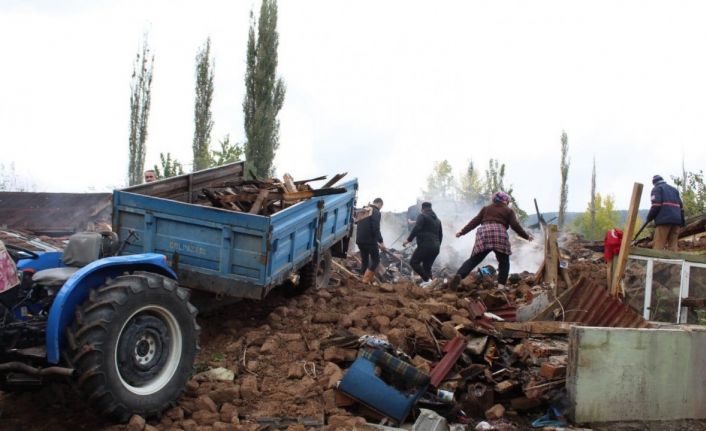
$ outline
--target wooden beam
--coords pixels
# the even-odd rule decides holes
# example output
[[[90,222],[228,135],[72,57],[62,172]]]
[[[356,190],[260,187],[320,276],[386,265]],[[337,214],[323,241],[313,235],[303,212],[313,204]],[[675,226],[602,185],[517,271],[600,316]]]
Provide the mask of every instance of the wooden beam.
[[[570,299],[574,292],[582,283],[583,279],[581,280],[565,291],[557,298],[530,320],[533,321],[545,321],[549,320],[549,316],[554,312],[554,310],[559,308]]]
[[[259,192],[257,197],[252,207],[249,212],[251,214],[258,214],[260,211],[262,207],[263,203],[267,198],[269,194],[269,190],[268,189],[264,189]]]
[[[557,241],[557,235],[558,229],[557,225],[549,225],[547,228],[545,256],[545,263],[544,267],[545,275],[544,279],[551,287],[554,294],[556,295],[556,288],[558,281],[559,257],[559,253]]]
[[[321,187],[323,190],[323,188],[327,188],[332,186],[345,176],[347,175],[347,171],[343,173],[337,174]]]
[[[676,252],[668,250],[657,250],[638,247],[630,247],[629,254],[633,255],[665,259],[671,259],[682,260],[697,263],[706,263],[706,255],[702,251],[694,253],[682,252]]]
[[[529,321],[527,322],[494,322],[493,324],[496,329],[509,331],[524,332],[533,335],[568,334],[572,323],[557,321]]]
[[[626,224],[623,231],[623,235],[617,263],[613,273],[613,277],[610,294],[615,297],[619,295],[620,291],[620,284],[623,277],[628,257],[630,244],[633,238],[643,186],[641,183],[634,183]]]

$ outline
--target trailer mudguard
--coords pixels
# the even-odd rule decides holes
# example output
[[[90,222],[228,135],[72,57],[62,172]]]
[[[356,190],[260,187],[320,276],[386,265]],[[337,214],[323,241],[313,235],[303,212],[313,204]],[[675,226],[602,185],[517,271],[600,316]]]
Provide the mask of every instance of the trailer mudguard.
[[[46,336],[47,360],[53,364],[59,363],[62,344],[64,340],[65,328],[73,321],[75,308],[86,300],[90,289],[104,285],[106,279],[119,276],[126,272],[145,271],[157,273],[173,279],[177,278],[173,270],[167,266],[165,255],[153,253],[139,254],[104,258],[93,262],[83,267],[71,276],[58,292],[51,307],[47,325]]]

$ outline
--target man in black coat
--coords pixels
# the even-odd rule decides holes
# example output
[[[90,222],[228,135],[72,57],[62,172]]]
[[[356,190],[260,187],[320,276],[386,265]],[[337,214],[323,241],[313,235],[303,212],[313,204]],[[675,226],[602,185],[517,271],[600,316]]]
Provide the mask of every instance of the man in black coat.
[[[410,242],[416,238],[417,242],[417,248],[411,257],[410,264],[416,273],[422,277],[421,287],[427,287],[431,282],[431,269],[434,262],[439,253],[443,235],[441,222],[432,209],[431,202],[423,202],[421,207],[422,211],[418,216],[413,229],[403,246],[407,246]]]
[[[379,249],[385,250],[385,248],[380,229],[381,215],[380,210],[383,206],[383,202],[381,198],[377,198],[373,201],[372,208],[372,214],[357,223],[356,243],[360,251],[362,264],[360,272],[364,271],[363,282],[367,284],[372,282],[375,274],[375,271],[380,261]]]

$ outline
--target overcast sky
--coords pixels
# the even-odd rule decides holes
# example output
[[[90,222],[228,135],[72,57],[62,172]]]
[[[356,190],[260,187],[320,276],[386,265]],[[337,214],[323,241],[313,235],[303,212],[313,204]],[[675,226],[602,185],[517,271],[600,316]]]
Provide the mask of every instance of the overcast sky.
[[[359,179],[361,203],[381,195],[391,210],[407,209],[423,187],[434,161],[448,159],[459,174],[471,159],[482,169],[491,157],[503,161],[521,207],[529,210],[535,197],[545,212],[558,209],[560,141],[561,130],[568,132],[570,149],[569,210],[584,211],[589,198],[592,157],[596,159],[598,192],[613,194],[620,209],[628,206],[633,181],[645,183],[641,207],[649,206],[650,179],[656,172],[666,177],[680,173],[683,158],[687,170],[704,169],[706,158],[706,5],[704,1],[376,1],[279,1],[279,72],[288,86],[281,114],[281,146],[276,159],[277,173],[289,172],[300,178],[347,171]],[[170,152],[190,166],[193,130],[194,56],[209,35],[216,62],[213,143],[229,133],[235,141],[243,142],[242,108],[246,40],[251,7],[259,10],[259,1],[91,0],[1,0],[0,27],[3,59],[0,69],[0,164],[14,163],[18,175],[33,182],[37,191],[108,191],[126,183],[130,79],[134,58],[144,31],[156,56],[146,164],[156,164],[160,152]]]

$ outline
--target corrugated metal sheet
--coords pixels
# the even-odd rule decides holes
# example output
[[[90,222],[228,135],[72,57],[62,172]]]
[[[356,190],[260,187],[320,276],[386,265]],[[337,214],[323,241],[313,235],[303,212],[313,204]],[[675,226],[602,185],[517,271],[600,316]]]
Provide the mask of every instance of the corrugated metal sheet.
[[[111,223],[111,193],[42,193],[20,192],[0,192],[0,227],[12,229],[29,231],[39,235],[43,234],[52,235],[69,235],[76,232],[93,228],[98,223]]]
[[[649,326],[647,321],[630,307],[609,295],[602,286],[593,284],[584,279],[580,281],[577,287],[561,302],[564,312],[564,322],[575,322],[587,326],[634,328],[644,328]]]
[[[3,243],[13,245],[32,251],[61,251],[64,247],[64,243],[62,240],[54,239],[41,239],[28,233],[0,228],[0,239]]]
[[[435,387],[439,385],[454,366],[460,357],[466,345],[466,340],[462,337],[455,337],[454,339],[446,343],[443,348],[444,356],[432,370],[430,374],[430,384]]]

